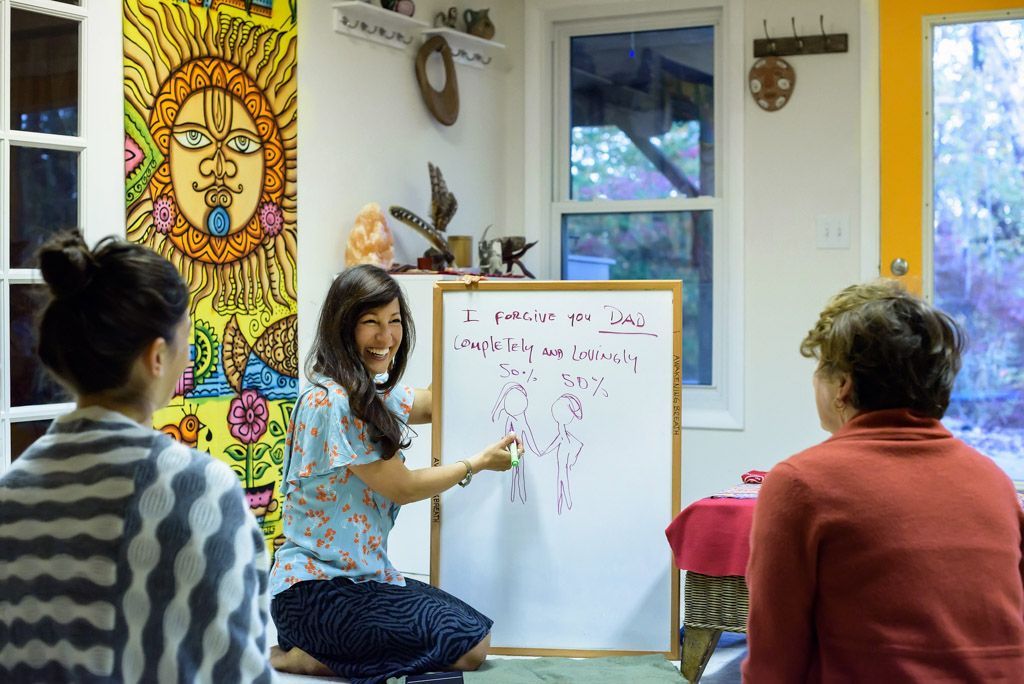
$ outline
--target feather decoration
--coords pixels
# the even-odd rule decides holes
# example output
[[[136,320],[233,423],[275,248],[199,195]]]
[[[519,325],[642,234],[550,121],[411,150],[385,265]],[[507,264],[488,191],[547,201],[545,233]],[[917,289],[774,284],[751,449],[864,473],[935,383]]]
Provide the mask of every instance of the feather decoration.
[[[448,189],[440,169],[428,161],[428,168],[431,185],[431,217],[434,227],[439,231],[444,232],[451,219],[457,211],[458,205],[456,198]]]
[[[443,234],[414,213],[400,206],[392,206],[388,208],[393,217],[411,227],[419,233],[439,252],[443,255],[447,263],[454,263],[454,256],[448,247],[447,242]]]
[[[430,213],[433,224],[429,223],[414,213],[400,206],[392,206],[388,208],[393,217],[416,230],[442,255],[449,264],[454,263],[454,256],[449,248],[445,234],[447,226],[458,209],[458,203],[453,193],[449,191],[442,175],[440,168],[428,162],[431,187],[431,200]]]

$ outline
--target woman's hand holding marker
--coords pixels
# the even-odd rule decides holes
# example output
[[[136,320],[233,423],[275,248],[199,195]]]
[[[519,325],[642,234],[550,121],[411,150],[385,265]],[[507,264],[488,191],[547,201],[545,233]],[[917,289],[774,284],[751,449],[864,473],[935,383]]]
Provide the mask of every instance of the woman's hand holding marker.
[[[522,451],[522,442],[514,433],[510,433],[503,438],[481,452],[471,460],[474,471],[488,470],[499,471],[508,471],[512,466],[510,456],[511,445],[515,445],[516,451]]]

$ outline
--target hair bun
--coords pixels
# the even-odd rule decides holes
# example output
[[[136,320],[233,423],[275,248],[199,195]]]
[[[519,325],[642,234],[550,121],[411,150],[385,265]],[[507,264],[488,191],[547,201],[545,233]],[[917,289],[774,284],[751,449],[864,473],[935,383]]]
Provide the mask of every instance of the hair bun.
[[[39,262],[43,277],[55,297],[60,298],[67,297],[81,292],[89,283],[97,272],[98,264],[79,231],[69,231],[55,236],[39,249]]]

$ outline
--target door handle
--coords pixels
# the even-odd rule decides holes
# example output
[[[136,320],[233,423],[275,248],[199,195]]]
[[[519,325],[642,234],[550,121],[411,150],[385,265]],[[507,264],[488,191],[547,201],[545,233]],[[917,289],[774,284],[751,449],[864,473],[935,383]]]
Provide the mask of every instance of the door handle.
[[[893,259],[890,265],[890,270],[892,274],[899,277],[907,274],[909,270],[909,265],[906,259],[899,257]]]

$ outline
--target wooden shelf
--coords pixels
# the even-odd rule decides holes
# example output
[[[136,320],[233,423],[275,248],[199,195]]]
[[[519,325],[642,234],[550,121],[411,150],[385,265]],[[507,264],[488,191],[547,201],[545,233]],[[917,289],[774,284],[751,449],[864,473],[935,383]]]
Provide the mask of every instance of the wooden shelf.
[[[443,36],[451,47],[454,61],[459,63],[478,68],[483,68],[490,65],[495,57],[505,49],[505,45],[491,40],[487,40],[450,28],[427,28],[421,31],[424,36],[429,37],[435,35]]]
[[[405,49],[414,42],[416,35],[429,26],[423,22],[380,7],[356,0],[343,1],[332,4],[334,15],[334,31],[375,42],[399,49]]]

